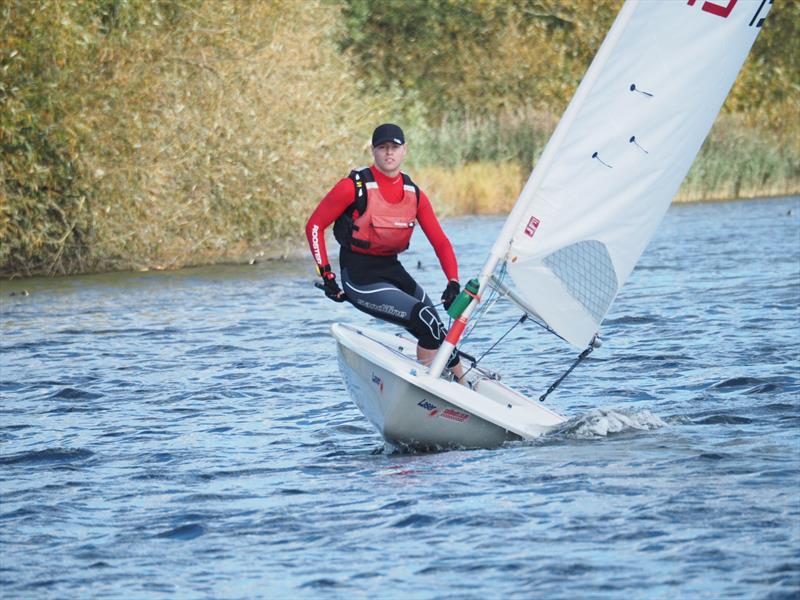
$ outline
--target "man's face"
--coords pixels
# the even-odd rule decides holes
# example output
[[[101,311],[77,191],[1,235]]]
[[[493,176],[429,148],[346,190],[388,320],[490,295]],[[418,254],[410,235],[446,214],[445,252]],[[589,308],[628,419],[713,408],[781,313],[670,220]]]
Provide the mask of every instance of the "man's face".
[[[406,152],[406,146],[397,144],[392,142],[385,142],[372,148],[375,163],[379,170],[386,174],[391,176],[395,175],[399,172],[401,164]]]

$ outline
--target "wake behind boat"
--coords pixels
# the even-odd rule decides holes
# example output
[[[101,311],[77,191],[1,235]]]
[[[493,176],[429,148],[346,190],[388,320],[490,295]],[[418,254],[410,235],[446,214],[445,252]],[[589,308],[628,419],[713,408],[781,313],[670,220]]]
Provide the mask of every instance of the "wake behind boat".
[[[771,7],[771,0],[678,1],[672,0],[626,0],[512,210],[468,296],[459,304],[464,312],[450,315],[454,321],[430,368],[418,364],[411,355],[412,341],[363,328],[335,325],[331,328],[338,345],[340,369],[354,401],[390,444],[411,448],[492,447],[509,440],[536,438],[566,419],[503,385],[491,373],[473,368],[466,387],[442,375],[453,350],[457,348],[470,318],[478,325],[489,298],[509,298],[522,310],[524,316],[583,352],[565,375],[594,348],[602,321],[661,221],[711,127]],[[515,283],[513,290],[505,281],[507,274]]]

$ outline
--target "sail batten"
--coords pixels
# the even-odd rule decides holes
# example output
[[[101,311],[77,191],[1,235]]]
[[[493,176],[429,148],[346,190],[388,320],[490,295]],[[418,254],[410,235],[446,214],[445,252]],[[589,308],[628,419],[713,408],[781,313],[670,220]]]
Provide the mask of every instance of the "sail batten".
[[[718,14],[704,9],[715,4],[676,0],[633,1],[625,3],[505,224],[491,254],[508,261],[508,270],[520,294],[551,328],[575,346],[588,345],[654,233],[701,146],[758,33],[770,5],[750,0],[728,1],[727,9]]]

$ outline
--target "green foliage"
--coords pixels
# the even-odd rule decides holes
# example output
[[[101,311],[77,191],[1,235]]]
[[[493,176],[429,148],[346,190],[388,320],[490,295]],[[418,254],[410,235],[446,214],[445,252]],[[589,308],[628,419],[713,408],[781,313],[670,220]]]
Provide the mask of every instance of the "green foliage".
[[[346,31],[339,44],[353,52],[359,71],[375,94],[397,86],[408,101],[420,102],[427,108],[426,119],[435,125],[454,115],[471,117],[493,115],[505,109],[546,111],[561,114],[622,4],[621,0],[409,0],[394,3],[371,0],[342,0]],[[800,110],[797,99],[800,88],[800,2],[775,2],[726,105],[725,112],[747,114],[751,125],[784,133],[785,140],[800,133]]]
[[[465,196],[464,191],[453,184],[443,184],[442,180],[462,178],[471,172],[470,166],[481,164],[483,173],[489,172],[488,165],[518,165],[522,177],[519,182],[520,189],[556,125],[555,119],[534,111],[504,111],[498,115],[448,121],[438,128],[409,128],[409,151],[408,162],[413,170],[421,170],[435,179],[438,187],[437,201],[443,201],[451,213],[460,213],[459,200]],[[789,195],[800,190],[800,154],[794,140],[785,140],[776,132],[754,132],[744,116],[720,115],[701,149],[676,198],[679,201],[705,199]],[[489,197],[493,191],[485,190],[483,199],[478,204],[493,207],[499,211],[511,209],[502,200]]]
[[[621,1],[592,2],[553,0],[406,0],[398,4],[365,0],[343,0],[343,11],[347,34],[339,43],[354,53],[361,74],[376,94],[397,83],[403,91],[411,91],[427,107],[433,123],[451,114],[488,115],[502,109],[535,108],[560,114],[616,14]]]
[[[82,159],[82,149],[94,142],[92,132],[83,130],[70,117],[81,112],[107,78],[103,56],[114,38],[121,41],[132,30],[152,25],[158,26],[176,18],[176,11],[168,3],[142,0],[83,2],[11,0],[0,8],[0,30],[4,44],[0,51],[0,141],[3,151],[0,215],[0,268],[8,272],[27,274],[38,272],[56,273],[83,270],[92,267],[91,246],[94,236],[94,216],[91,209],[97,191]],[[161,14],[170,15],[166,22]]]
[[[0,122],[3,133],[1,145],[4,156],[2,171],[4,181],[2,202],[0,208],[0,262],[22,273],[41,272],[57,272],[81,268],[87,251],[92,222],[87,200],[89,191],[84,187],[73,157],[62,135],[33,118],[21,123],[12,121],[14,114],[8,110]]]
[[[702,147],[679,191],[676,200],[720,199],[746,197],[792,195],[800,188],[800,153],[794,140],[787,140],[777,133],[768,131],[755,135],[744,116],[721,115]]]
[[[414,124],[407,129],[410,151],[407,162],[413,168],[436,166],[455,169],[474,162],[489,163],[513,163],[521,166],[524,172],[530,172],[556,125],[558,120],[549,113],[538,112],[530,109],[506,109],[497,113],[483,116],[445,118],[438,127],[427,127]]]
[[[251,257],[263,249],[281,251],[288,239],[298,239],[311,204],[323,195],[327,177],[309,179],[307,166],[334,179],[360,154],[366,132],[354,133],[359,118],[380,119],[381,102],[364,99],[332,39],[339,25],[338,9],[321,1],[155,0],[13,0],[2,5],[2,139],[3,149],[0,215],[0,270],[8,274],[54,273],[124,268],[167,267]]]
[[[776,0],[763,26],[763,30],[754,44],[750,54],[726,102],[726,112],[743,115],[750,126],[760,129],[768,128],[778,133],[781,140],[793,140],[795,149],[800,148],[800,104],[798,100],[800,93],[800,2],[781,2]]]

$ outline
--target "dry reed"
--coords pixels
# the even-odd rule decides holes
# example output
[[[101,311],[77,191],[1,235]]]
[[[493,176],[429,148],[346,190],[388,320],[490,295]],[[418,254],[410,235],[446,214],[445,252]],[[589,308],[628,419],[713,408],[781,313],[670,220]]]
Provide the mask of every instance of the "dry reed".
[[[524,182],[522,167],[514,163],[501,163],[480,162],[466,164],[455,169],[433,166],[422,168],[414,175],[430,198],[438,215],[443,216],[470,214],[504,214],[510,210],[517,198]]]
[[[337,7],[323,0],[251,2],[186,0],[159,3],[135,0],[109,9],[104,2],[47,2],[38,7],[16,0],[1,24],[9,42],[25,52],[0,53],[0,58],[26,61],[14,71],[17,85],[4,97],[3,143],[14,152],[4,155],[0,211],[0,268],[6,275],[134,268],[166,268],[219,261],[251,259],[264,254],[285,254],[302,235],[302,222],[328,186],[362,156],[371,123],[380,119],[386,102],[363,97],[348,59],[334,44],[340,21]]]
[[[361,144],[351,124],[366,112],[344,58],[338,54],[326,32],[336,29],[336,11],[325,3],[285,0],[266,3],[206,2],[191,14],[191,23],[157,37],[144,34],[132,43],[157,60],[144,62],[134,58],[117,65],[111,85],[121,91],[107,109],[78,117],[102,136],[85,160],[96,177],[97,190],[102,202],[97,251],[101,256],[115,256],[121,267],[133,257],[139,265],[171,267],[287,250],[286,240],[296,239],[310,204],[323,194],[326,176],[346,172],[349,156],[359,153]]]

